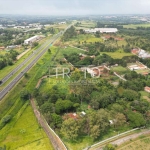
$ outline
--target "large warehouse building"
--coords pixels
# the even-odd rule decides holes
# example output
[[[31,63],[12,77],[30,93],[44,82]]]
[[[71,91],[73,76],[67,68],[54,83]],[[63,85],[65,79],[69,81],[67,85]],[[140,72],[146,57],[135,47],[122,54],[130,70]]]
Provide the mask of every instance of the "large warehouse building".
[[[98,32],[103,33],[114,33],[118,32],[118,29],[116,28],[96,28],[94,29],[88,29],[84,31],[87,33],[94,33]]]
[[[26,45],[31,44],[40,39],[40,36],[36,36],[38,35],[34,36],[30,38],[25,40],[24,43],[24,44],[28,44]]]

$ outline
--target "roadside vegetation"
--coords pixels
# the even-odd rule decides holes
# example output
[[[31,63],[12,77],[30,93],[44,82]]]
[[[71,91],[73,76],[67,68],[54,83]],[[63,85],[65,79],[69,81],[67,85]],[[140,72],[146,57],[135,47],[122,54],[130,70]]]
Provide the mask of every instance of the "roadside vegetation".
[[[144,28],[132,29],[124,28],[123,22],[118,25],[104,22],[99,22],[81,21],[72,26],[67,30],[59,41],[55,42],[53,47],[48,50],[48,51],[40,60],[29,72],[25,74],[23,79],[13,88],[0,104],[0,136],[0,146],[11,149],[15,149],[19,150],[36,148],[37,150],[42,148],[47,149],[53,149],[42,129],[38,124],[28,101],[31,98],[35,99],[40,111],[52,129],[60,136],[67,147],[72,150],[81,150],[97,142],[134,128],[141,127],[150,127],[150,111],[149,94],[143,91],[145,86],[150,86],[150,75],[145,76],[135,71],[130,71],[127,67],[128,63],[134,63],[139,60],[150,68],[150,59],[142,60],[135,55],[131,54],[131,49],[138,47],[144,48],[148,51],[150,51],[148,41],[150,39],[148,30]],[[93,28],[95,27],[117,27],[120,32],[113,34],[100,33],[88,34],[84,32],[83,28]],[[105,66],[103,72],[99,78],[92,78],[90,74],[80,70],[86,66]],[[54,26],[41,31],[46,35],[49,32],[54,32],[53,28]],[[69,69],[68,76],[63,77],[63,67]],[[53,69],[60,68],[58,72],[61,75],[58,77],[52,77],[49,75],[56,75],[56,70]],[[115,72],[128,81],[123,81],[113,74]],[[66,25],[62,25],[59,29],[57,24],[57,31],[62,30]],[[38,87],[35,87],[40,79],[41,81]],[[40,78],[45,77],[44,80]]]

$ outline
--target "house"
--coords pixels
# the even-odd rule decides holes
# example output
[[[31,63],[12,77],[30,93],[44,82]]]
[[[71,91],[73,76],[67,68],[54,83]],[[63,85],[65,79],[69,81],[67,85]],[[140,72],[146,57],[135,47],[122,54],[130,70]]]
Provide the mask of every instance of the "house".
[[[146,86],[144,89],[146,92],[150,93],[150,87]]]
[[[68,113],[64,115],[63,118],[65,120],[70,118],[75,119],[75,120],[79,118],[79,116],[75,113]]]
[[[145,51],[146,50],[140,49],[132,49],[131,52],[133,54],[138,55],[138,57],[143,59],[150,58],[150,53]]]
[[[17,47],[17,45],[10,45],[12,46],[7,46],[7,49],[13,49]]]
[[[86,114],[83,110],[81,113],[81,116],[85,116]]]
[[[62,24],[66,24],[66,22],[62,22],[58,23],[59,25]]]
[[[138,55],[139,51],[139,49],[132,49],[131,52],[132,54],[137,55]]]

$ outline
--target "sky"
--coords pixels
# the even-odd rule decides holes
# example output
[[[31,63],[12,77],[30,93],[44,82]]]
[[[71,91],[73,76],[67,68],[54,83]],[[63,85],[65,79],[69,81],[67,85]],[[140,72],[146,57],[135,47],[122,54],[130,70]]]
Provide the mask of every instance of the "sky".
[[[85,15],[92,15],[113,14],[150,14],[150,0],[0,0],[0,14],[7,14],[36,15]]]

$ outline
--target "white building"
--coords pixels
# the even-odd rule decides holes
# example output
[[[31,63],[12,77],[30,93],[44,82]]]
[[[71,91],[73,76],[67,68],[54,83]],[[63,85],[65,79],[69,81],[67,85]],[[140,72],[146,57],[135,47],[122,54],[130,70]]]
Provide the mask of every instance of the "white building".
[[[24,44],[28,44],[26,45],[31,44],[40,39],[40,36],[36,36],[38,35],[34,36],[30,38],[25,40],[24,43]]]
[[[146,51],[141,49],[138,54],[139,57],[145,59],[146,58],[150,58],[150,53],[146,52]]]
[[[59,22],[61,23],[57,23],[60,24],[66,24],[66,22]]]
[[[94,29],[89,29],[84,31],[87,33],[94,33],[98,32],[103,33],[114,33],[118,32],[118,29],[116,28],[96,28]]]

